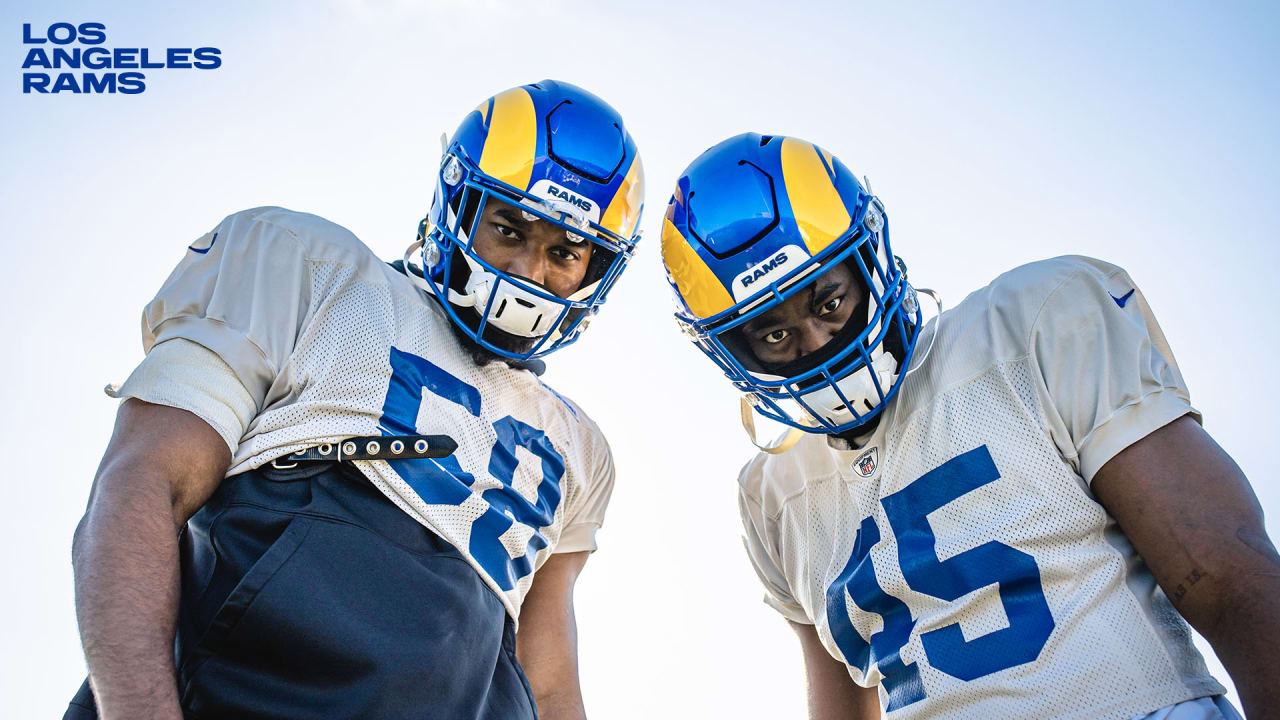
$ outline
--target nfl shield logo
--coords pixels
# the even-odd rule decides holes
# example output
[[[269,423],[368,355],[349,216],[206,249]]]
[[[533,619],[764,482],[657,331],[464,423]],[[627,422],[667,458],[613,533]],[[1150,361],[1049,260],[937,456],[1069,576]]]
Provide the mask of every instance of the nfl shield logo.
[[[873,447],[862,454],[854,463],[853,468],[856,474],[863,478],[869,478],[874,475],[878,467],[878,448]]]

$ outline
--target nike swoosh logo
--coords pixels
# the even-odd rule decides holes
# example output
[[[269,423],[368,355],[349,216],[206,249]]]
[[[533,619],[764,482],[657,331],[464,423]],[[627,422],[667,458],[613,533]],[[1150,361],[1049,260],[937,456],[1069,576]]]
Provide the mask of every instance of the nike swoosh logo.
[[[202,249],[198,249],[193,246],[189,246],[189,250],[196,253],[201,254],[207,254],[211,249],[216,241],[218,235],[215,233],[212,238],[209,246]]]
[[[1124,308],[1127,301],[1134,294],[1134,289],[1130,289],[1128,293],[1127,293],[1121,297],[1116,297],[1112,294],[1111,296],[1113,300],[1120,308]]]

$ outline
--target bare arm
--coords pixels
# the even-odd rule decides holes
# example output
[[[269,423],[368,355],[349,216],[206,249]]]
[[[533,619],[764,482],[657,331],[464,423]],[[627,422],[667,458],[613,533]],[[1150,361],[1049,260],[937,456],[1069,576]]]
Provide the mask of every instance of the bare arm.
[[[582,720],[586,717],[578,675],[576,622],[573,607],[573,586],[590,553],[583,551],[552,555],[538,571],[528,594],[522,604],[517,642],[517,656],[530,682],[538,707],[539,717],[545,720]]]
[[[845,665],[831,657],[821,642],[814,626],[788,621],[801,643],[806,671],[809,720],[868,720],[882,717],[877,688],[862,688],[852,680]]]
[[[179,589],[178,530],[216,489],[230,463],[226,443],[212,427],[188,411],[129,399],[121,405],[110,442],[97,472],[86,513],[76,530],[72,548],[77,616],[99,713],[101,718],[181,718],[174,671],[173,648]]]
[[[1091,483],[1097,498],[1115,518],[1180,613],[1209,640],[1234,681],[1249,719],[1280,718],[1280,621],[1280,557],[1266,534],[1261,507],[1241,470],[1198,424],[1184,416],[1128,447],[1104,465]]]

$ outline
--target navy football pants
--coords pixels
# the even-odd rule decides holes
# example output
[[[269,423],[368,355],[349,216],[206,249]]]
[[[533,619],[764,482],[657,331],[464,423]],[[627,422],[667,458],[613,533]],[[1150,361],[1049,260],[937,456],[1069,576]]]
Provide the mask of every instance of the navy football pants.
[[[448,720],[536,718],[532,693],[516,658],[514,628],[500,601],[458,551],[395,507],[352,466],[317,462],[289,470],[261,469],[228,478],[190,522],[181,537],[182,587],[175,656],[180,697],[187,718],[437,718]],[[97,717],[87,681],[73,700],[63,720]]]

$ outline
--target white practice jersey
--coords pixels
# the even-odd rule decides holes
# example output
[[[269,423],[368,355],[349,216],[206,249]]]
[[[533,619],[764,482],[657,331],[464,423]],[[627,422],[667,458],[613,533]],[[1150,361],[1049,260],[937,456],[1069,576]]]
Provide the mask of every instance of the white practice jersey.
[[[807,435],[788,453],[754,458],[740,475],[740,503],[748,553],[767,590],[765,601],[794,622],[812,624],[830,655],[846,664],[857,684],[878,687],[889,718],[1132,718],[1182,701],[1223,693],[1192,644],[1190,631],[1123,534],[1091,493],[1090,481],[1101,466],[1125,447],[1187,413],[1199,419],[1165,339],[1141,293],[1123,270],[1090,258],[1064,257],[1023,266],[1005,274],[924,328],[917,351],[918,363],[872,435],[857,449],[822,435]]]
[[[435,300],[377,257],[348,230],[315,216],[272,207],[234,213],[192,246],[143,314],[143,340],[148,356],[117,394],[188,409],[211,423],[227,439],[234,455],[228,475],[241,473],[297,450],[354,436],[441,434],[455,438],[459,449],[448,458],[354,461],[363,474],[406,513],[456,547],[501,599],[514,619],[537,568],[554,552],[592,551],[614,481],[611,453],[599,429],[581,409],[543,384],[534,373],[498,362],[478,367],[459,343]],[[184,383],[182,369],[160,367],[168,356],[183,358],[170,365],[200,365],[196,379]],[[251,400],[248,414],[222,399],[238,393]],[[193,348],[209,358],[192,360],[191,350],[175,353],[171,348]]]

